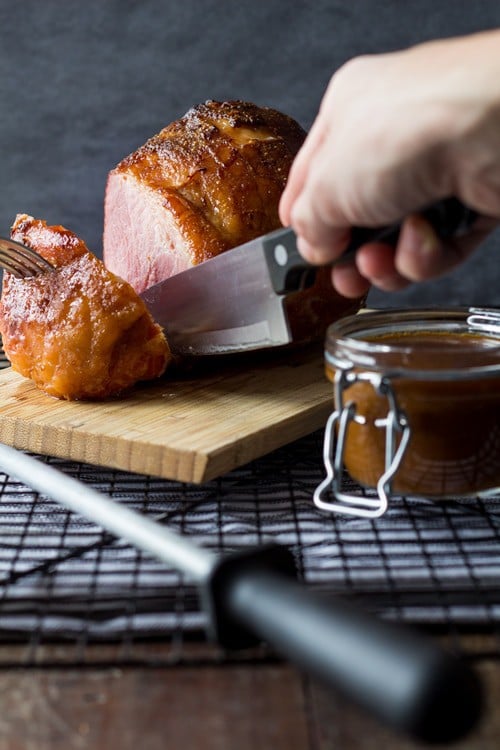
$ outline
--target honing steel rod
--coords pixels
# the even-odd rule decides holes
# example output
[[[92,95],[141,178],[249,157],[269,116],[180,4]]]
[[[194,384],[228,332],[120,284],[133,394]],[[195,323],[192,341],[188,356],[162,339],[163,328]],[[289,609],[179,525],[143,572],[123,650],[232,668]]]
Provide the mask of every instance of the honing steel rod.
[[[337,689],[381,721],[395,729],[430,743],[447,743],[461,738],[475,726],[481,713],[481,686],[475,674],[466,663],[441,649],[433,642],[408,629],[377,619],[339,598],[323,598],[297,582],[293,555],[285,548],[271,544],[235,555],[219,556],[197,546],[186,538],[115,501],[36,458],[0,444],[0,469],[42,494],[90,520],[192,578],[199,585],[201,600],[208,618],[211,636],[226,648],[240,648],[260,640],[266,641],[279,653],[330,688]]]
[[[182,571],[195,580],[202,580],[208,576],[214,565],[215,555],[205,549],[195,546],[184,537],[138,513],[94,490],[89,486],[38,460],[13,448],[0,444],[0,466],[6,473],[16,477],[33,489],[92,521],[141,549],[145,550],[162,561]]]

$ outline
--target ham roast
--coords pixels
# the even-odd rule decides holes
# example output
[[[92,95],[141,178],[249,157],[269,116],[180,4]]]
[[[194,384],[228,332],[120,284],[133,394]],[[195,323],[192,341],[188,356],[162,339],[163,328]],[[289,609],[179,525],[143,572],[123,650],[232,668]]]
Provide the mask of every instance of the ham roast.
[[[241,102],[208,102],[188,110],[185,116],[169,125],[117,165],[108,178],[105,200],[104,261],[109,269],[127,279],[139,293],[158,282],[239,244],[279,227],[278,204],[293,159],[306,134],[294,120],[276,111]]]
[[[275,110],[240,101],[219,102],[208,101],[189,110],[185,116],[167,126],[133,153],[122,160],[109,174],[106,190],[103,245],[104,261],[109,269],[129,282],[137,292],[242,243],[280,227],[278,206],[292,162],[305,137],[305,131],[291,118]],[[320,269],[314,287],[290,296],[286,303],[295,341],[303,342],[322,337],[328,324],[340,316],[359,308],[361,300],[354,302],[338,295],[331,286],[329,270]]]
[[[5,351],[14,369],[51,395],[67,399],[101,399],[116,395],[140,380],[148,380],[160,376],[172,358],[162,330],[153,320],[144,303],[128,283],[108,271],[102,262],[89,251],[82,240],[62,226],[50,226],[25,214],[18,216],[12,229],[11,238],[33,248],[55,266],[55,270],[37,277],[19,279],[5,272],[0,307],[0,327]]]

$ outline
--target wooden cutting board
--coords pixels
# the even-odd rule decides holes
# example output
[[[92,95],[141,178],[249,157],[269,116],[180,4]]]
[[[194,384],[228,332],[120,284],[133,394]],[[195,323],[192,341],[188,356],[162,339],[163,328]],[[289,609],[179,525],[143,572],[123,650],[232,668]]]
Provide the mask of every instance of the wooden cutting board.
[[[311,432],[323,426],[332,408],[332,387],[324,376],[322,348],[316,345],[313,349],[275,354],[200,363],[190,374],[169,375],[158,381],[135,389],[120,399],[104,402],[66,402],[51,398],[9,368],[0,372],[0,441],[15,447],[43,454],[182,481],[200,483],[225,473]]]

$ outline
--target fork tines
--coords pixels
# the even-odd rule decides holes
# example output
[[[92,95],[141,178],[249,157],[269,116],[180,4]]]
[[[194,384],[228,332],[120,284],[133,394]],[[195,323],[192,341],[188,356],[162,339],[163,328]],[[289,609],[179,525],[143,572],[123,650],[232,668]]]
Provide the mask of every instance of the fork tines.
[[[34,250],[10,239],[0,238],[0,266],[10,273],[19,278],[31,277],[39,275],[53,270],[54,267]]]

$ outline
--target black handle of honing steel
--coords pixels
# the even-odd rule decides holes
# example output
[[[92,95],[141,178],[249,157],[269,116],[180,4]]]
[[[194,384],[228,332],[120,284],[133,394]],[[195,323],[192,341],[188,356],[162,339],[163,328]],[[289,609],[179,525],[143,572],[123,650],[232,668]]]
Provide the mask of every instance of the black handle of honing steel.
[[[295,580],[295,560],[290,551],[278,545],[267,545],[235,555],[220,557],[193,544],[189,539],[126,507],[46,464],[11,447],[0,444],[0,464],[3,470],[72,511],[78,513],[198,581],[203,602],[213,631],[211,635],[226,647],[242,647],[263,639],[300,667],[334,688],[338,688],[386,723],[427,741],[444,742],[459,738],[474,725],[480,714],[480,689],[474,674],[466,665],[441,651],[431,642],[360,612],[347,603],[320,598]]]
[[[278,294],[287,294],[310,286],[314,281],[317,268],[306,262],[297,250],[295,233],[288,228],[275,231],[264,243],[264,250],[274,290]],[[478,214],[453,196],[425,207],[418,212],[434,229],[441,240],[457,236],[467,231],[478,218]],[[391,225],[375,228],[353,227],[349,244],[340,257],[333,262],[337,264],[350,259],[361,246],[369,242],[382,242],[396,247],[401,228],[401,222]],[[279,248],[278,254],[275,248]]]
[[[481,686],[476,675],[465,662],[438,647],[436,643],[412,630],[376,618],[341,599],[327,599],[301,585],[291,576],[293,561],[287,550],[272,545],[268,548],[224,559],[217,565],[205,589],[205,603],[210,599],[209,609],[215,618],[216,637],[224,646],[235,647],[249,645],[255,635],[272,646],[274,650],[326,685],[339,691],[388,726],[426,743],[443,744],[460,739],[476,725],[481,712]]]

